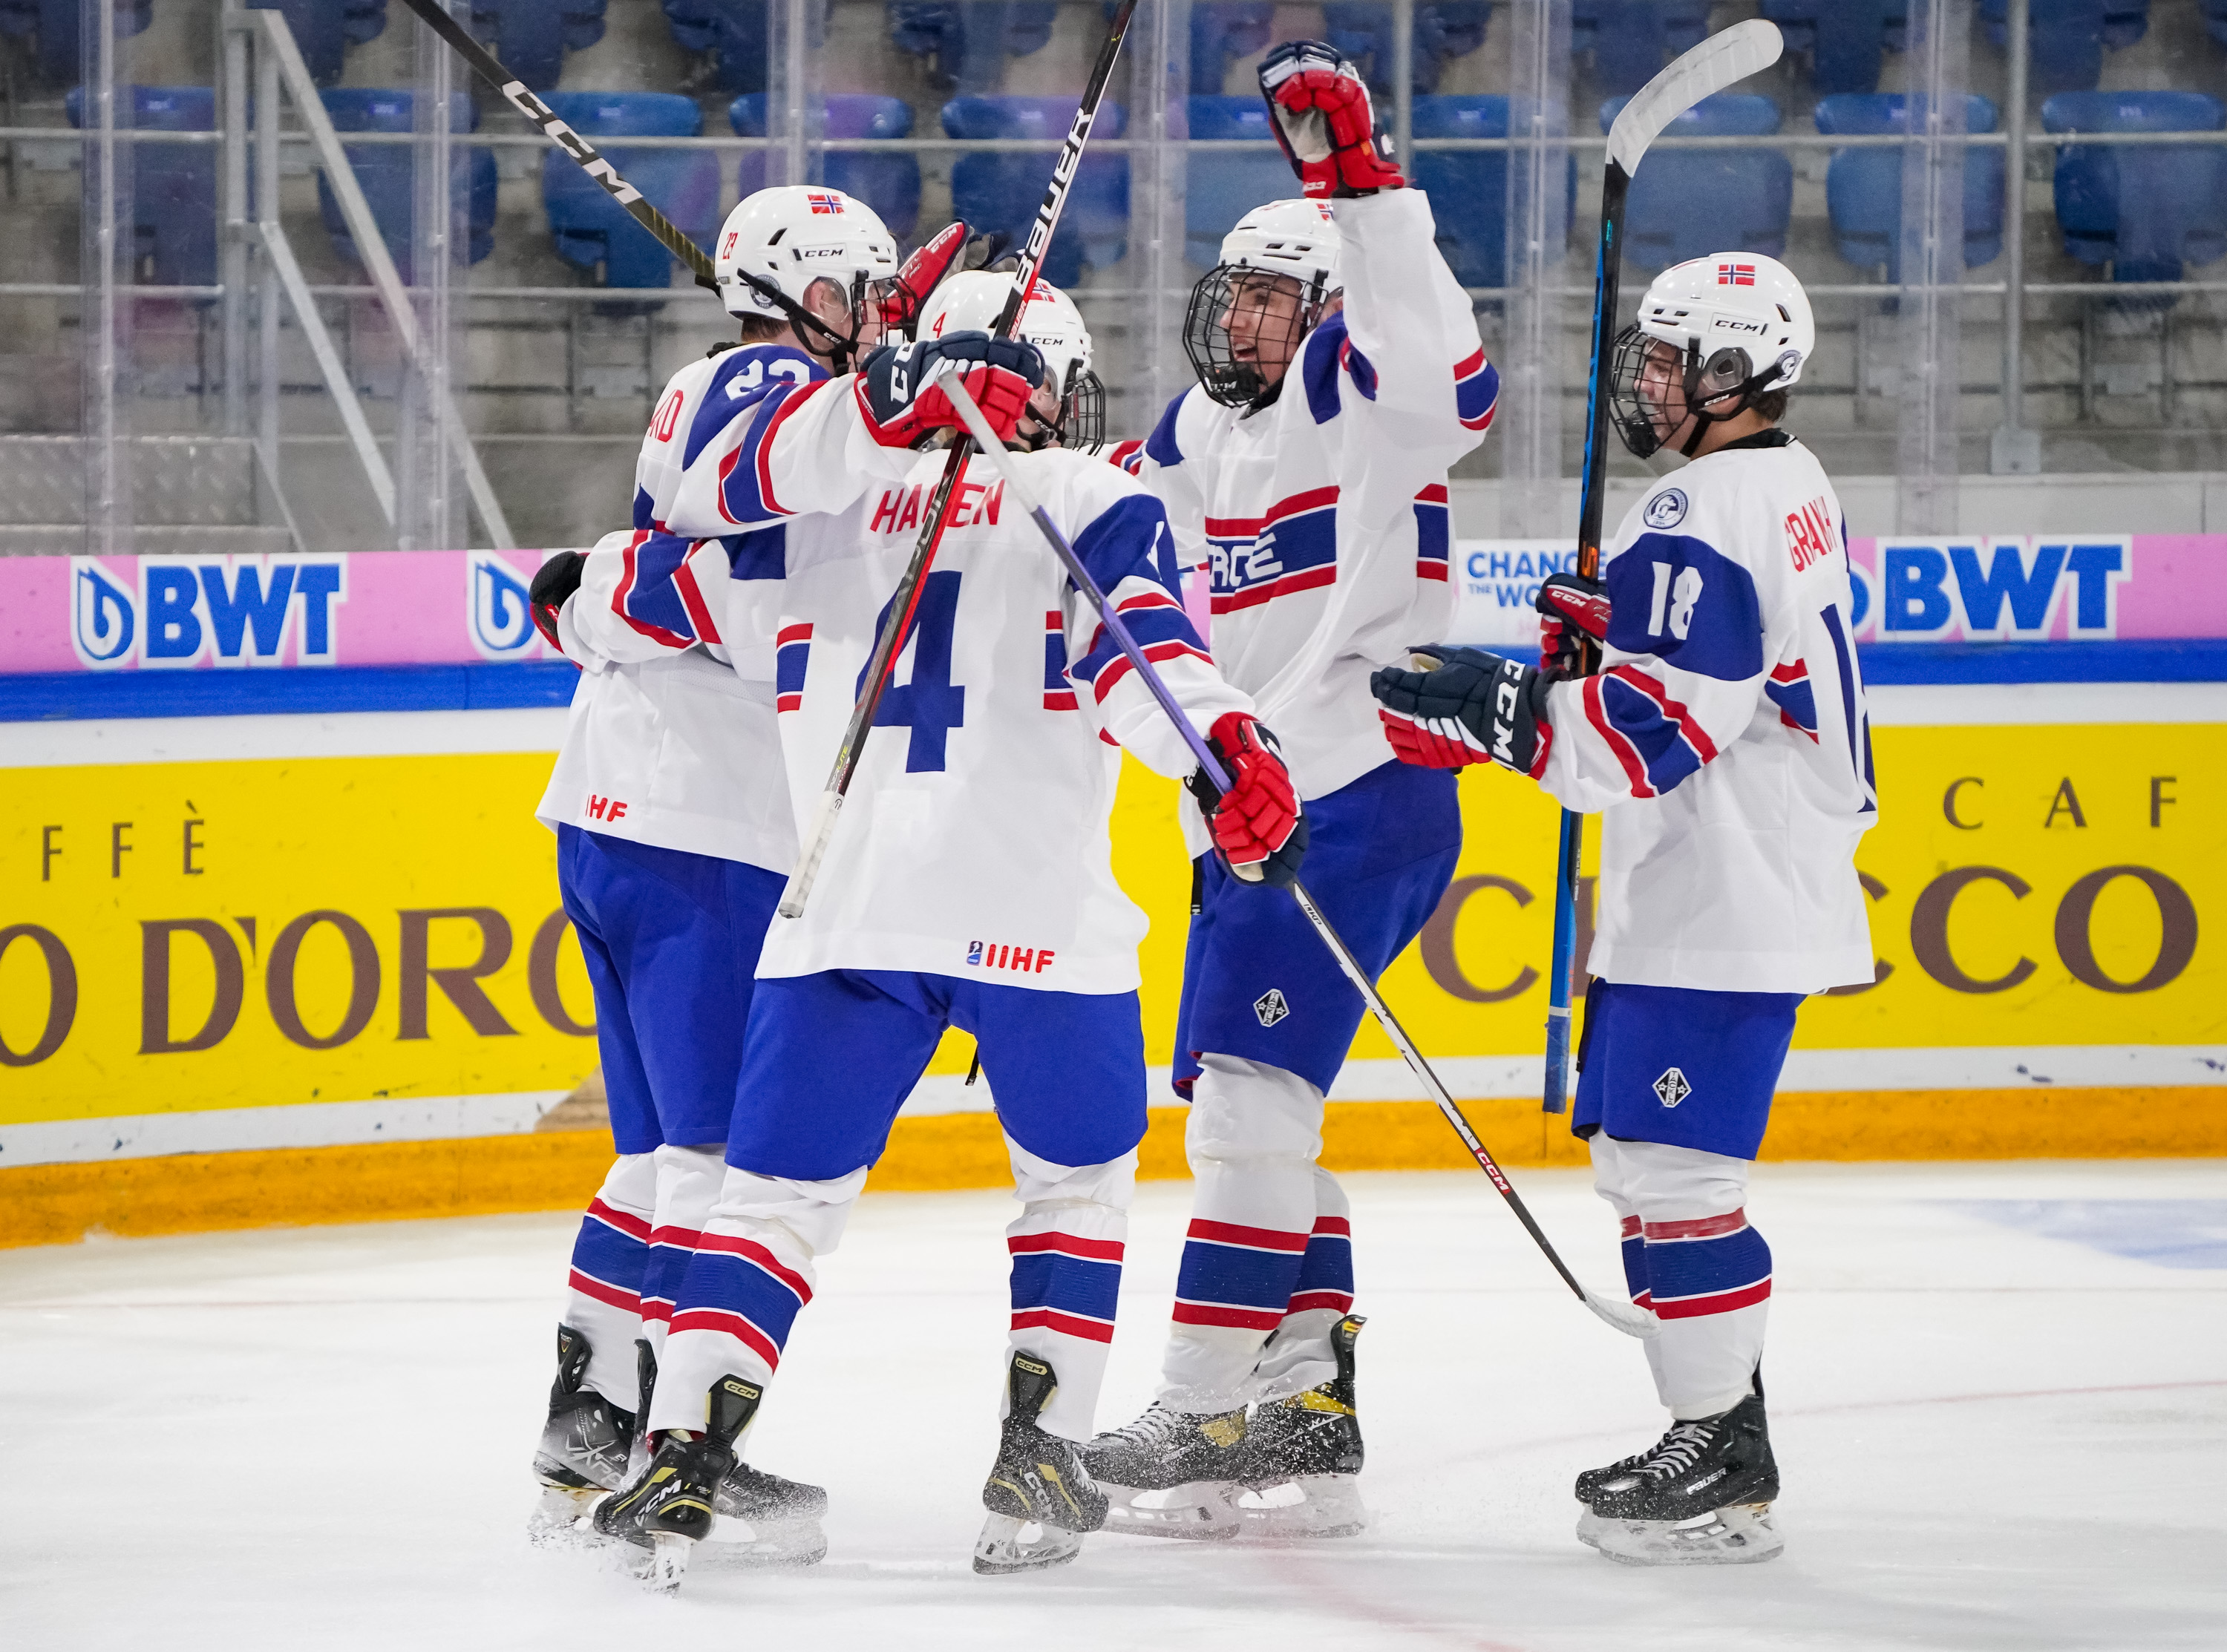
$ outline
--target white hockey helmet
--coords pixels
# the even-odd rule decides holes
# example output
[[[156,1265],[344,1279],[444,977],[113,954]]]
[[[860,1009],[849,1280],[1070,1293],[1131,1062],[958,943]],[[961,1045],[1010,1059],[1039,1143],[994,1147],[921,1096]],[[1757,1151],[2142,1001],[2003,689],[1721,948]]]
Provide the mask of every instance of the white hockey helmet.
[[[1637,321],[1619,335],[1611,367],[1614,416],[1627,448],[1643,459],[1659,449],[1670,433],[1658,431],[1649,404],[1638,396],[1638,381],[1650,341],[1672,346],[1683,365],[1685,407],[1695,415],[1692,434],[1682,447],[1690,455],[1709,424],[1734,417],[1764,392],[1788,388],[1798,381],[1816,342],[1814,314],[1800,282],[1784,265],[1764,255],[1732,251],[1676,265],[1658,274],[1642,299]]]
[[[1259,403],[1281,384],[1280,370],[1296,357],[1300,341],[1319,320],[1330,297],[1342,290],[1340,231],[1328,206],[1316,200],[1292,199],[1269,202],[1248,212],[1222,239],[1217,265],[1193,289],[1184,323],[1185,351],[1209,397],[1223,405],[1241,406]],[[1229,335],[1228,320],[1243,284],[1255,271],[1290,278],[1299,286],[1297,312],[1278,327],[1256,326],[1253,332],[1254,359],[1239,360]],[[1264,363],[1279,370],[1272,378]]]
[[[1037,348],[1043,359],[1049,382],[1056,386],[1062,405],[1057,426],[1037,430],[1034,445],[1043,445],[1056,437],[1063,447],[1093,448],[1103,442],[1104,399],[1102,385],[1093,371],[1094,345],[1078,306],[1067,294],[1039,278],[1021,313],[1014,335]],[[1005,271],[981,271],[949,275],[935,289],[919,318],[916,336],[924,341],[961,331],[994,331],[1017,278]]]
[[[723,303],[731,315],[783,320],[801,331],[807,327],[839,343],[838,355],[848,355],[871,303],[877,305],[898,270],[896,241],[871,206],[833,188],[814,185],[771,187],[751,194],[731,212],[719,231],[714,272]],[[845,292],[852,318],[851,335],[845,340],[801,309],[807,289],[822,279],[833,282]]]

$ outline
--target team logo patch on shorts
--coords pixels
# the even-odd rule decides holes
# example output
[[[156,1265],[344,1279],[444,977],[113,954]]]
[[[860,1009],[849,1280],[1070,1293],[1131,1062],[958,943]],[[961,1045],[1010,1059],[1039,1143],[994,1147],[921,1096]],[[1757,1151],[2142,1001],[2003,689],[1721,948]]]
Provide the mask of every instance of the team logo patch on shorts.
[[[1291,1013],[1288,1003],[1279,989],[1272,988],[1252,1004],[1257,1017],[1264,1028],[1274,1026]]]
[[[1665,1108],[1675,1108],[1692,1093],[1692,1088],[1680,1068],[1674,1066],[1669,1068],[1653,1082],[1652,1088]]]
[[[1643,520],[1648,526],[1657,529],[1668,529],[1681,522],[1688,508],[1688,498],[1681,490],[1672,487],[1656,495],[1649,501],[1643,513]]]

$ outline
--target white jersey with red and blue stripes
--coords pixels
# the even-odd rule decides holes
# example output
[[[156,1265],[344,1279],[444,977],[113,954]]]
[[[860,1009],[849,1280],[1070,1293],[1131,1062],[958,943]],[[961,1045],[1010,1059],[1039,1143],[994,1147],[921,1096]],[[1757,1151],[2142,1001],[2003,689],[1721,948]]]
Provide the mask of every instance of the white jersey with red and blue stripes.
[[[1366,679],[1420,639],[1445,635],[1453,614],[1447,469],[1483,440],[1496,405],[1497,373],[1485,360],[1470,302],[1438,251],[1427,196],[1412,188],[1330,203],[1343,237],[1343,306],[1308,334],[1275,401],[1256,411],[1221,406],[1196,386],[1171,403],[1151,437],[1114,455],[1165,501],[1187,565],[1209,571],[1214,658],[1229,680],[1252,694],[1278,738],[1303,799],[1331,794],[1390,759]]]
[[[1633,507],[1603,556],[1612,612],[1599,675],[1553,686],[1547,711],[1554,732],[1541,785],[1568,807],[1603,813],[1598,917],[1587,970],[1607,981],[1728,992],[1810,992],[1874,979],[1866,908],[1852,857],[1878,811],[1864,690],[1852,636],[1852,590],[1841,504],[1816,458],[1798,442],[1725,449],[1688,464]]]

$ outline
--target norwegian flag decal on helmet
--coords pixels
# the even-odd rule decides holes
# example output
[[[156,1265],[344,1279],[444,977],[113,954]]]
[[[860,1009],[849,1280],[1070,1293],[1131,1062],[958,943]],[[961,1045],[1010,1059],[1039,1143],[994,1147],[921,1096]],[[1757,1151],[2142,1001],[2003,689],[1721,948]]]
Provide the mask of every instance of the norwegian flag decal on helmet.
[[[820,192],[812,192],[807,196],[813,214],[841,214],[844,209],[841,197],[832,194]]]
[[[1752,264],[1719,264],[1717,272],[1717,284],[1745,286],[1756,285],[1756,266]]]

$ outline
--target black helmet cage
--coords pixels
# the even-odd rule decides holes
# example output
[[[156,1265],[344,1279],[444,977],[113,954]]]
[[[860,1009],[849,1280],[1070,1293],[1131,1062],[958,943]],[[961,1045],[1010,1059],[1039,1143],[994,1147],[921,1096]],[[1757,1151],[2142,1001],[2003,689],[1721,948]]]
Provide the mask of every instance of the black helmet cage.
[[[1688,458],[1693,456],[1709,424],[1734,418],[1751,405],[1757,396],[1781,375],[1776,362],[1756,373],[1747,351],[1737,347],[1721,348],[1703,360],[1697,341],[1689,341],[1681,360],[1683,399],[1694,427],[1679,450]],[[1618,335],[1611,365],[1610,416],[1628,450],[1644,460],[1662,448],[1669,437],[1657,431],[1650,407],[1638,389],[1651,343],[1663,342],[1632,323]]]
[[[1331,291],[1319,281],[1254,265],[1217,265],[1193,287],[1184,322],[1184,341],[1186,355],[1209,399],[1222,405],[1244,408],[1272,399],[1274,389],[1255,362],[1238,360],[1233,354],[1226,318],[1235,299],[1238,284],[1242,277],[1280,277],[1299,283],[1301,299],[1287,338],[1286,364],[1296,360],[1300,342],[1318,322]],[[1262,343],[1276,341],[1263,334]]]

